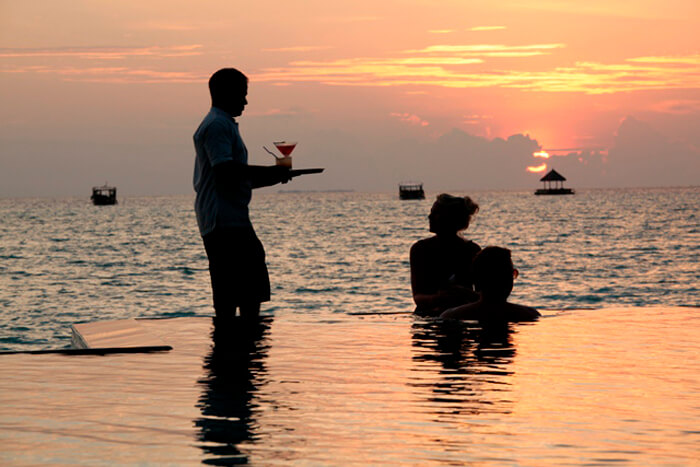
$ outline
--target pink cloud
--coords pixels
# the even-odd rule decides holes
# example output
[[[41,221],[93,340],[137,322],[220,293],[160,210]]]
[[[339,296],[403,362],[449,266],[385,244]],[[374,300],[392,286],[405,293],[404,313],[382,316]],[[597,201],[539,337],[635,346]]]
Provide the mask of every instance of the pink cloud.
[[[69,57],[94,60],[119,60],[134,57],[178,57],[200,55],[202,46],[197,44],[165,47],[158,46],[136,47],[70,47],[48,48],[0,48],[0,58],[50,58]]]
[[[503,30],[507,29],[506,26],[477,26],[469,29],[471,31],[488,31],[499,30]]]
[[[429,125],[430,123],[427,121],[414,114],[394,112],[390,114],[390,116],[396,118],[405,123],[413,125],[418,125],[424,127]]]
[[[291,47],[267,48],[261,49],[265,52],[306,52],[323,50],[327,50],[333,48],[329,46],[293,46]]]
[[[71,67],[27,66],[1,70],[0,72],[13,73],[24,73],[55,74],[61,76],[67,81],[97,82],[110,83],[156,83],[171,82],[186,83],[195,82],[199,83],[207,79],[208,75],[192,72],[166,71],[147,69],[137,69],[126,67],[93,67],[87,68]]]

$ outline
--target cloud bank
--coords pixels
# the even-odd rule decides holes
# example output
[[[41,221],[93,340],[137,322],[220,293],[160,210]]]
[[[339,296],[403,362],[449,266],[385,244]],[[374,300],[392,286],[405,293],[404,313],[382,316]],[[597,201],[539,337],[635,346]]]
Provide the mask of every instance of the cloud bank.
[[[351,134],[339,132],[332,134],[309,136],[304,155],[307,164],[325,166],[327,170],[323,177],[315,180],[303,180],[295,186],[300,189],[311,188],[334,189],[338,188],[377,191],[392,191],[399,182],[406,180],[420,180],[429,191],[512,190],[533,190],[539,187],[542,174],[553,168],[562,173],[568,180],[567,185],[576,188],[617,188],[651,186],[697,186],[700,182],[700,151],[690,146],[672,142],[645,123],[633,117],[626,117],[620,125],[613,146],[607,149],[597,148],[562,149],[545,156],[539,141],[527,135],[516,134],[506,138],[485,138],[455,129],[433,140],[421,141],[406,138],[368,141]],[[334,142],[330,156],[315,158],[307,154],[329,152],[327,148],[313,147],[330,137]],[[404,117],[409,118],[410,114],[396,114],[396,118]],[[419,122],[417,117],[412,122]]]
[[[394,57],[345,59],[290,62],[287,66],[265,69],[255,75],[256,80],[262,82],[309,82],[330,85],[357,86],[433,86],[451,88],[474,88],[499,87],[544,92],[565,92],[589,94],[606,94],[622,92],[679,89],[700,89],[700,55],[657,57],[633,57],[617,63],[577,62],[571,66],[542,71],[495,69],[469,71],[469,66],[500,58],[525,58],[553,53],[565,44],[536,44],[514,45],[492,44],[444,45],[431,45],[422,49],[408,50]]]

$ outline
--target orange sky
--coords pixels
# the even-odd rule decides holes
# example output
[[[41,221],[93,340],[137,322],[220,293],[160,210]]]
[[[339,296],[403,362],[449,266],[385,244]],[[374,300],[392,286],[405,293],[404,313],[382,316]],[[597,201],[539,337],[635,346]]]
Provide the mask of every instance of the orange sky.
[[[485,158],[498,151],[492,139],[527,134],[536,147],[511,145],[505,155],[514,175],[508,186],[527,187],[538,179],[525,169],[566,160],[569,179],[577,180],[575,158],[585,167],[578,178],[586,186],[655,185],[659,153],[643,153],[652,143],[641,141],[653,133],[655,148],[670,146],[680,159],[672,165],[686,175],[677,182],[697,185],[700,180],[700,21],[700,4],[696,0],[590,1],[400,1],[206,2],[140,1],[100,2],[71,0],[33,1],[3,0],[0,7],[0,196],[82,194],[81,180],[90,185],[107,179],[136,193],[191,193],[192,133],[208,106],[206,78],[220,66],[236,66],[251,77],[249,105],[240,123],[254,163],[272,162],[259,146],[278,140],[299,140],[296,166],[322,165],[328,169],[324,176],[297,183],[299,188],[348,188],[391,191],[399,178],[426,178],[435,189],[503,188],[500,180],[462,184],[450,166],[455,160],[444,158],[427,174],[425,158],[438,151],[482,152]],[[614,178],[616,164],[637,159],[647,170],[626,181]],[[448,146],[445,137],[456,129],[463,140]],[[550,151],[550,160],[531,156],[538,148]],[[347,172],[361,165],[369,171]]]

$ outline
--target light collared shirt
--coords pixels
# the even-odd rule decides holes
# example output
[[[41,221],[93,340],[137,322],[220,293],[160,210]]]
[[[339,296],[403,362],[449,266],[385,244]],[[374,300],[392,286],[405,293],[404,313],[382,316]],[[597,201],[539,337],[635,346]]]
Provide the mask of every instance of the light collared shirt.
[[[248,207],[252,193],[252,186],[250,181],[242,178],[228,181],[230,190],[226,197],[221,196],[215,188],[213,167],[228,160],[245,165],[248,161],[248,152],[239,134],[238,124],[230,114],[216,107],[212,107],[199,126],[194,135],[194,142],[196,153],[193,182],[196,193],[195,210],[200,233],[203,237],[218,227],[227,227],[250,226]]]

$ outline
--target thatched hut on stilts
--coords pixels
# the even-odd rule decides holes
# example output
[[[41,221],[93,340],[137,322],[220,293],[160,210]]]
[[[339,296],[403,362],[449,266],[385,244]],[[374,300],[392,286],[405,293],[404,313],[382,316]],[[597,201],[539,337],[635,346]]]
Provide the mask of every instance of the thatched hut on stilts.
[[[543,188],[536,190],[535,195],[555,195],[574,194],[574,190],[563,187],[563,183],[567,179],[555,170],[553,169],[540,179],[543,184]]]

